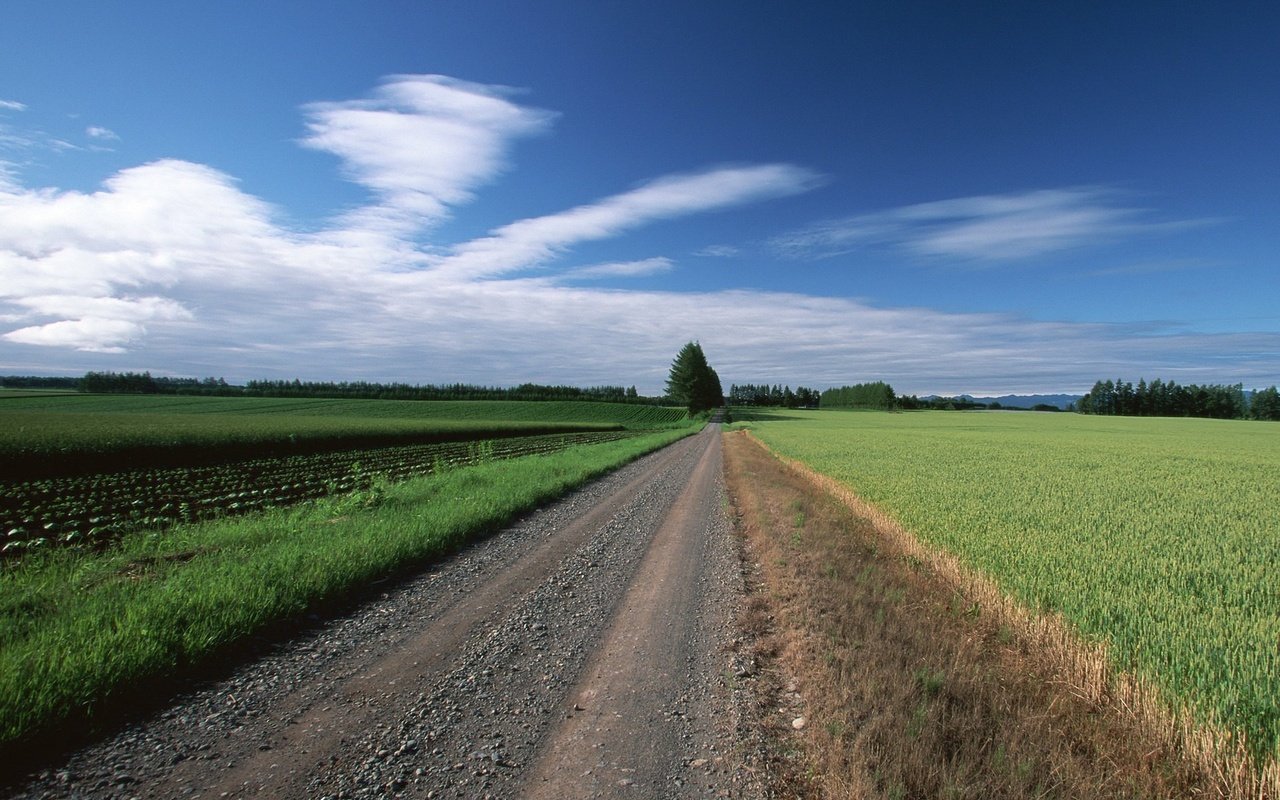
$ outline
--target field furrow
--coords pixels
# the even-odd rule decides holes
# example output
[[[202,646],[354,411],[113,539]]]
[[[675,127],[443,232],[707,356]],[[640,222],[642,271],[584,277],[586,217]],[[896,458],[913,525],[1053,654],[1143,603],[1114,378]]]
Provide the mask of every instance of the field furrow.
[[[130,531],[246,513],[344,492],[367,491],[380,484],[485,461],[554,452],[576,445],[610,442],[636,435],[634,431],[600,431],[349,450],[299,456],[254,459],[211,466],[131,470],[29,481],[0,482],[0,528],[4,536],[0,554],[11,559],[38,547],[63,546],[102,548]]]

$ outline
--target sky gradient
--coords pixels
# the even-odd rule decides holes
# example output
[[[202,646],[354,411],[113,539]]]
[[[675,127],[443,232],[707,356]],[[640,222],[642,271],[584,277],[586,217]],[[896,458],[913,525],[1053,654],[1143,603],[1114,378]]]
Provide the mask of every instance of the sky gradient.
[[[80,374],[89,370],[147,370],[160,375],[436,383],[630,385],[656,395],[680,345],[698,339],[724,382],[827,386],[886,379],[902,394],[1083,392],[1101,377],[1271,386],[1280,378],[1280,3],[707,3],[83,2],[12,0],[0,28],[0,374]]]

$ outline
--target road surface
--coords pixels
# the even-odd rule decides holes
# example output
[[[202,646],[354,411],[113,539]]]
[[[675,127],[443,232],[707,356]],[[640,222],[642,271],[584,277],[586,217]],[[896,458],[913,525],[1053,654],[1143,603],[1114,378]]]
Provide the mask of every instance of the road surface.
[[[753,797],[761,791],[748,764],[751,749],[743,744],[745,696],[732,677],[742,672],[734,619],[743,587],[737,550],[724,508],[719,424],[646,457],[395,585],[339,618],[310,620],[309,627],[214,682],[196,687],[167,708],[41,772],[15,792],[18,797],[344,798],[367,797]]]

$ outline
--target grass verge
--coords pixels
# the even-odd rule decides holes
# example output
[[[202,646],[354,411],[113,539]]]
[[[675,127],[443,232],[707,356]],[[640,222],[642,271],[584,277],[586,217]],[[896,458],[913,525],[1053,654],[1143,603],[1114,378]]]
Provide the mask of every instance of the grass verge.
[[[757,588],[744,618],[756,620],[757,652],[775,690],[762,700],[780,722],[779,751],[793,754],[793,774],[807,777],[781,790],[781,796],[853,796],[875,798],[1191,797],[1220,795],[1221,786],[1166,738],[1154,736],[1122,705],[1083,696],[1037,644],[903,543],[901,531],[886,531],[799,470],[777,458],[743,432],[725,436],[726,480]]]
[[[1275,509],[1280,507],[1280,428],[1247,421],[973,412],[861,413],[818,411],[803,419],[752,422],[754,435],[881,526],[883,531],[902,530],[902,542],[1001,613],[1053,653],[1075,687],[1090,698],[1126,705],[1218,779],[1226,797],[1280,797],[1280,600],[1273,573],[1280,560],[1280,539],[1275,536]]]
[[[245,517],[132,535],[103,555],[56,553],[27,560],[0,575],[0,746],[11,766],[60,744],[70,730],[103,728],[121,711],[146,700],[154,703],[157,688],[218,660],[247,637],[358,591],[373,581],[414,568],[606,472],[695,431],[689,427],[556,453],[472,466],[345,496]]]

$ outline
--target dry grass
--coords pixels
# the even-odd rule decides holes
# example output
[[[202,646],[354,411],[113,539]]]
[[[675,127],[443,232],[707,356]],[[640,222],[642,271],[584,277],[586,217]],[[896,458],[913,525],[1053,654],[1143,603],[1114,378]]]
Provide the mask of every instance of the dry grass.
[[[848,501],[772,455],[744,433],[726,438],[725,462],[728,485],[749,558],[755,565],[755,593],[743,617],[760,628],[758,652],[772,678],[773,693],[765,695],[783,754],[794,749],[793,767],[778,792],[790,796],[894,798],[1169,798],[1221,795],[1220,783],[1193,760],[1180,757],[1174,737],[1156,732],[1142,709],[1132,709],[1122,696],[1108,690],[1096,655],[1081,650],[1075,666],[1064,670],[1060,651],[1068,644],[1047,639],[1066,635],[1051,623],[1020,622],[922,550],[905,532],[853,510]],[[806,721],[798,732],[790,722],[800,716]]]

